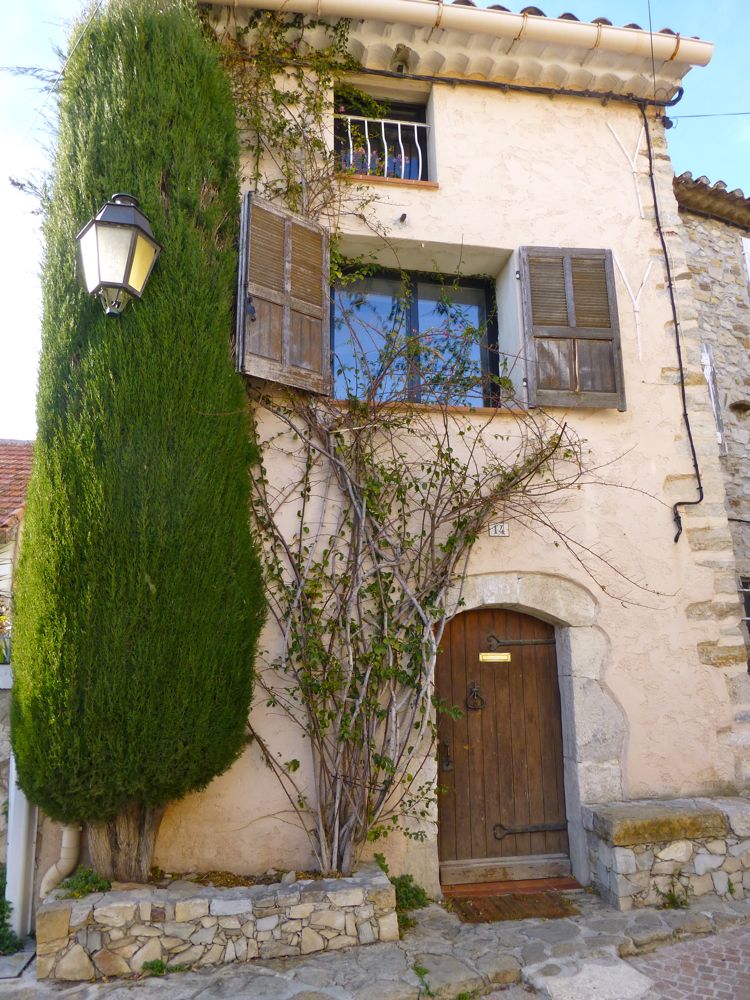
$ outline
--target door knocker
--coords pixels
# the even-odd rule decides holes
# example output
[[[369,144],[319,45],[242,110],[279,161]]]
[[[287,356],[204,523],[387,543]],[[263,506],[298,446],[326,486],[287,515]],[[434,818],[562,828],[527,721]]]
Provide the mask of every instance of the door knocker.
[[[476,681],[472,681],[469,686],[465,704],[467,709],[477,711],[483,709],[486,705],[486,700],[482,695],[479,685]]]

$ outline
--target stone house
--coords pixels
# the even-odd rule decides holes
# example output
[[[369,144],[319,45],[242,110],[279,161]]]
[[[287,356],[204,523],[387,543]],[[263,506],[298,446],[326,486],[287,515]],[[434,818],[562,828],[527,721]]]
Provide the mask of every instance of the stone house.
[[[436,896],[443,884],[566,875],[595,884],[626,907],[655,901],[660,879],[681,878],[686,890],[743,893],[742,873],[750,866],[742,795],[750,784],[750,694],[728,510],[735,510],[719,453],[711,398],[702,365],[702,301],[694,293],[690,227],[675,198],[662,114],[690,69],[710,62],[712,44],[662,31],[545,17],[539,9],[476,8],[471,0],[214,0],[203,4],[218,35],[245,27],[253,10],[272,9],[332,21],[348,18],[347,50],[362,66],[350,82],[389,108],[389,118],[361,116],[330,100],[329,142],[370,195],[371,225],[350,214],[339,220],[338,247],[345,256],[369,256],[381,268],[358,285],[359,301],[376,314],[406,274],[415,323],[435,312],[434,272],[450,277],[466,310],[488,333],[481,364],[503,358],[522,406],[545,409],[573,426],[606,476],[579,491],[557,514],[564,529],[596,564],[615,567],[607,581],[566,547],[557,547],[518,517],[474,544],[438,666],[438,696],[478,709],[440,725],[440,756],[423,761],[424,779],[444,789],[433,813],[421,821],[421,841],[393,835],[382,846],[393,872],[409,871]],[[241,256],[241,306],[253,291],[239,330],[239,367],[250,377],[332,392],[330,358],[347,352],[335,293],[329,343],[325,254],[303,290],[290,289],[288,267],[275,275],[260,250],[277,247],[294,263],[289,238],[315,227],[257,199],[249,204]],[[308,869],[314,864],[309,843],[256,744],[205,790],[169,807],[159,831],[155,862],[166,871]],[[311,763],[296,733],[261,699],[253,710],[253,725],[278,759],[300,758],[300,781],[309,780]],[[468,415],[500,435],[511,432],[514,413],[485,404]],[[294,460],[277,451],[267,475],[280,486],[294,479]],[[270,625],[262,643],[273,660],[282,638]],[[46,823],[43,852],[54,858],[59,834]],[[697,882],[709,871],[722,869],[727,881]],[[261,437],[277,430],[261,420]]]
[[[682,233],[699,321],[704,352],[704,369],[710,367],[709,379],[715,388],[714,402],[721,461],[725,474],[726,507],[738,574],[738,586],[743,597],[746,618],[750,617],[750,471],[748,465],[748,448],[750,441],[750,377],[746,360],[750,343],[750,201],[741,190],[728,191],[723,181],[712,184],[703,176],[695,180],[689,172],[675,178],[674,191],[679,207]]]

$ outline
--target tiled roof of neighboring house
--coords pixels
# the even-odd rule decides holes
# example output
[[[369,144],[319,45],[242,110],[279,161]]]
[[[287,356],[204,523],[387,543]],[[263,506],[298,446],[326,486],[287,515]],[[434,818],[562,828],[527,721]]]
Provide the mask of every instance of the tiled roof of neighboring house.
[[[0,440],[0,534],[9,526],[13,515],[23,505],[31,472],[33,453],[33,441]]]
[[[704,175],[694,180],[689,170],[674,178],[673,189],[680,208],[700,214],[716,218],[750,230],[750,200],[741,189],[727,190],[727,185],[720,180],[712,184]]]

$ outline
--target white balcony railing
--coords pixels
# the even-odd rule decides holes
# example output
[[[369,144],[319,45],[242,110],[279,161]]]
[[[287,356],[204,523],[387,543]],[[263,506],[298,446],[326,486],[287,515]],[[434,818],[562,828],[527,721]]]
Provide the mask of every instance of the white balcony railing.
[[[369,175],[407,180],[425,180],[427,171],[427,124],[390,119],[369,119],[365,117],[352,115],[336,115],[336,150],[342,170],[350,170],[359,175]]]

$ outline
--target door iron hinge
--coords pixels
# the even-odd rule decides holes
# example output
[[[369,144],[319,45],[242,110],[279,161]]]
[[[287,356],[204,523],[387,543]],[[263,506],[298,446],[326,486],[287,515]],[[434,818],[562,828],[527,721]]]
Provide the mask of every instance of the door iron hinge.
[[[508,835],[512,835],[549,832],[567,831],[567,822],[561,823],[535,824],[526,826],[512,827],[506,827],[499,823],[493,827],[493,834],[496,839],[501,840]]]

